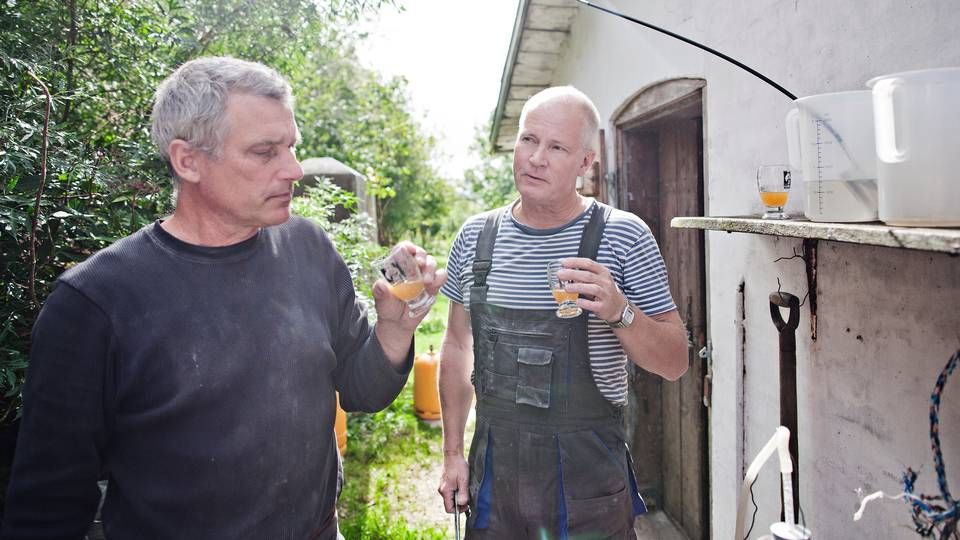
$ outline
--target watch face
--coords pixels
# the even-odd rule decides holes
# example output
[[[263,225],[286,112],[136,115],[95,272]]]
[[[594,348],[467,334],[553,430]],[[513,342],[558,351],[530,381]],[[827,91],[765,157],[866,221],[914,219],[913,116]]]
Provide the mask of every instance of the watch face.
[[[633,322],[635,313],[631,305],[628,303],[625,307],[621,314],[620,320],[615,322],[609,322],[607,323],[610,327],[615,328],[623,328],[630,325]]]

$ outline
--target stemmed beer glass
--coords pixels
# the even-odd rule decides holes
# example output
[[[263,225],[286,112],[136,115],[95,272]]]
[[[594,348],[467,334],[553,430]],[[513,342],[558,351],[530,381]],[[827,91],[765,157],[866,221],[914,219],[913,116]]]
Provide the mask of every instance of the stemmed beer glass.
[[[557,272],[563,268],[561,260],[554,260],[547,264],[547,275],[552,294],[559,306],[556,312],[557,317],[562,318],[570,318],[580,316],[583,310],[576,304],[578,293],[565,291],[565,286],[569,281],[559,279]]]
[[[785,165],[764,165],[757,168],[757,183],[760,197],[765,207],[765,212],[761,217],[765,219],[778,220],[790,218],[783,210],[787,202],[791,183],[791,175],[789,167]]]

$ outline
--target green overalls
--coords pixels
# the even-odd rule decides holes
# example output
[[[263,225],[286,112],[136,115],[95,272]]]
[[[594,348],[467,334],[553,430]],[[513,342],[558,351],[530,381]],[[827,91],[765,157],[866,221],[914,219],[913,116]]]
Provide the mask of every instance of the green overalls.
[[[633,517],[646,511],[637,489],[625,437],[621,409],[602,397],[593,380],[587,341],[587,312],[571,320],[558,318],[553,310],[526,310],[503,308],[487,303],[487,276],[490,270],[496,234],[507,208],[490,212],[478,240],[473,268],[474,282],[470,292],[470,312],[474,342],[474,383],[477,400],[476,428],[470,451],[470,514],[467,539],[634,539]],[[600,239],[610,207],[597,203],[582,236],[578,256],[596,259]]]

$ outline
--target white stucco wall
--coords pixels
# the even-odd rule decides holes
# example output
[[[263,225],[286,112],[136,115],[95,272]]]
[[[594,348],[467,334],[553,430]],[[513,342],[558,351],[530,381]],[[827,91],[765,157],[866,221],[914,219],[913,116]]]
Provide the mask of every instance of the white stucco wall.
[[[899,475],[909,466],[921,470],[918,492],[937,495],[928,432],[929,399],[937,374],[960,343],[960,259],[945,255],[820,241],[819,246],[818,340],[812,342],[808,308],[805,304],[798,334],[799,440],[802,511],[816,538],[916,538],[905,502],[874,503],[859,523],[851,519],[859,503],[856,490],[900,493]],[[701,0],[601,1],[602,5],[694,38],[748,64],[799,96],[864,88],[863,82],[876,75],[920,68],[960,66],[960,1],[950,0],[852,2],[827,0],[709,2]],[[793,104],[783,94],[729,63],[655,32],[581,5],[556,83],[573,83],[593,98],[605,120],[636,91],[666,79],[689,76],[705,78],[705,170],[709,215],[757,214],[761,210],[753,180],[756,165],[787,161],[783,117]],[[776,290],[779,276],[783,289],[802,298],[808,289],[801,260],[773,261],[801,249],[801,240],[709,231],[707,235],[708,329],[714,348],[714,389],[710,439],[712,538],[732,538],[741,472],[779,423],[777,335],[769,316],[767,295]],[[955,497],[960,491],[960,372],[947,384],[942,407],[941,434],[948,475]],[[767,465],[754,489],[760,507],[752,538],[758,538],[778,516],[778,485],[775,459]],[[744,281],[744,378],[738,371],[738,286]],[[608,164],[616,165],[613,127],[607,124]],[[802,214],[802,198],[794,193],[787,210]],[[738,396],[742,392],[744,433],[740,434]]]

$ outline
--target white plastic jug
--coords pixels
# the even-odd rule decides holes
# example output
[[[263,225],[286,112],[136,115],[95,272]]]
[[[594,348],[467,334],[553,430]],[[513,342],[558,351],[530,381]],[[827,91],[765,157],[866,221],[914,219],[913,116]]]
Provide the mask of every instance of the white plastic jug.
[[[876,171],[876,157],[874,141],[871,91],[864,90],[814,95],[795,100],[796,107],[787,113],[785,121],[788,151],[791,168],[801,172],[805,204],[804,213],[810,220],[820,222],[864,222],[878,220]]]
[[[878,158],[879,216],[885,224],[903,226],[960,227],[960,118],[960,68],[942,68],[898,73],[876,77],[866,83],[871,88],[876,126],[876,151]]]

